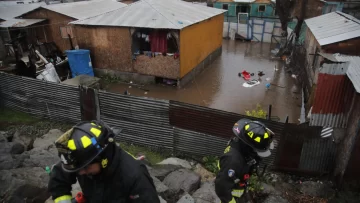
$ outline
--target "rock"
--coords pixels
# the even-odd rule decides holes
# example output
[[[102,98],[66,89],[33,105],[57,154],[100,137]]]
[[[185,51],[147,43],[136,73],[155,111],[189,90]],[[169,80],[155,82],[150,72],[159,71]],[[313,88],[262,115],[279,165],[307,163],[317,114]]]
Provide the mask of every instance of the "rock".
[[[164,179],[163,183],[172,191],[179,192],[177,191],[183,190],[186,192],[191,194],[193,192],[197,189],[198,189],[200,184],[201,178],[199,175],[187,169],[180,169],[171,173]]]
[[[193,197],[192,197],[188,194],[185,195],[180,198],[181,199],[176,202],[178,203],[194,203],[195,201]]]
[[[300,192],[302,192],[304,194],[309,195],[315,197],[326,198],[331,196],[335,191],[331,188],[331,184],[327,183],[318,182],[310,181],[306,181],[301,184],[300,185]]]
[[[4,131],[0,131],[0,138],[1,138],[5,138],[6,139],[1,141],[1,139],[0,140],[0,142],[4,141],[5,142],[6,141],[7,142],[11,141],[12,137],[12,136],[9,135],[9,132]]]
[[[24,152],[24,146],[19,143],[15,142],[3,142],[1,143],[0,144],[0,154],[8,154],[6,153],[15,154],[20,154]]]
[[[47,149],[50,147],[54,146],[54,142],[63,134],[63,132],[57,129],[52,129],[46,134],[39,138],[38,138],[34,141],[33,148],[36,149]]]
[[[192,195],[196,203],[207,203],[220,202],[220,198],[219,200],[215,192],[215,186],[214,182],[206,182],[202,184],[200,188],[193,193],[193,195]]]
[[[167,201],[166,201],[160,196],[159,195],[160,203],[167,203]]]
[[[197,164],[195,167],[195,168],[194,172],[200,175],[201,177],[201,181],[203,182],[207,181],[211,181],[214,180],[215,176],[215,175],[204,168],[201,164]]]
[[[164,184],[157,178],[153,176],[152,177],[152,178],[156,188],[156,190],[158,193],[162,193],[166,192],[169,188]]]
[[[156,165],[148,169],[150,174],[155,177],[162,181],[163,181],[166,176],[172,172],[181,168],[181,166],[175,165]]]
[[[164,164],[171,165],[175,165],[180,166],[187,169],[191,169],[192,168],[189,162],[188,161],[177,158],[168,158],[159,163],[157,164],[164,165]]]
[[[7,137],[5,135],[6,132],[2,131],[0,131],[0,143],[7,142],[8,142]]]
[[[270,195],[262,202],[265,203],[288,203],[288,201],[280,196],[276,195]]]
[[[23,145],[24,145],[26,151],[27,151],[33,148],[34,141],[35,139],[28,136],[22,135],[21,136],[20,131],[16,131],[14,134],[12,142],[17,142]]]
[[[268,194],[281,195],[281,192],[277,190],[271,185],[265,183],[261,183],[261,185],[263,189],[261,192],[265,194]]]
[[[12,154],[6,153],[8,154],[0,154],[0,170],[4,170],[11,169],[15,168],[14,164],[14,160],[11,155]]]
[[[33,149],[24,153],[26,155],[28,155],[28,158],[23,160],[22,166],[27,167],[36,167],[36,166],[44,168],[47,166],[51,167],[53,165],[60,161],[60,158],[58,157],[58,153],[55,147],[51,147],[47,150],[43,149],[39,150],[36,148]]]
[[[1,196],[0,202],[6,202],[11,203],[24,202],[24,198],[32,202],[43,202],[47,200],[50,196],[47,191],[47,185],[49,180],[49,176],[44,169],[37,167],[31,168],[22,168],[18,169],[4,170],[0,171],[0,198]]]

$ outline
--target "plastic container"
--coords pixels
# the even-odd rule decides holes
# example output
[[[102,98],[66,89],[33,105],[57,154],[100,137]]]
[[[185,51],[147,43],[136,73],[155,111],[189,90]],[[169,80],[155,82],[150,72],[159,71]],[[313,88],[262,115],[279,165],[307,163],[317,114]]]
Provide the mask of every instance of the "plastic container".
[[[75,77],[79,75],[87,75],[94,76],[94,74],[90,56],[90,51],[88,50],[78,49],[80,50],[66,50],[66,52],[68,59],[70,67],[72,73],[72,77]]]

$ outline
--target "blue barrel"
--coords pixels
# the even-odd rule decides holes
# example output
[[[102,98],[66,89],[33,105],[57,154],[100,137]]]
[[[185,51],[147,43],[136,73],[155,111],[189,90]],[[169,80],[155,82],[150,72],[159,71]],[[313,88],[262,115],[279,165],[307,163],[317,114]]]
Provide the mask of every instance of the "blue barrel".
[[[66,50],[66,52],[68,59],[70,67],[72,73],[72,77],[76,77],[78,75],[87,75],[94,76],[94,74],[90,56],[90,51],[88,50],[80,49],[78,50]]]

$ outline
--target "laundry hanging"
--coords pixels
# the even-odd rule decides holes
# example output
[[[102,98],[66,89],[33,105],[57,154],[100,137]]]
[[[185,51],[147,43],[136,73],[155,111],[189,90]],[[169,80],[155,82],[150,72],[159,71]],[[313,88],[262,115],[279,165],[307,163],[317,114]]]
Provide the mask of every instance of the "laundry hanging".
[[[157,52],[166,53],[167,51],[167,33],[163,31],[154,31],[150,33],[150,37],[151,51],[153,52]]]

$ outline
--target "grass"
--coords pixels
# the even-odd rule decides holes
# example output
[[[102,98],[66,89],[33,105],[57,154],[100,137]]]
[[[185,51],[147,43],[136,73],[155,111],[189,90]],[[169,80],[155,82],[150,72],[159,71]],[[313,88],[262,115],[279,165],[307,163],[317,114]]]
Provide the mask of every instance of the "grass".
[[[137,157],[140,155],[145,155],[147,161],[152,165],[156,164],[169,157],[170,157],[170,153],[168,152],[162,152],[146,147],[133,145],[133,144],[124,143],[120,143],[120,147],[124,150]]]
[[[0,109],[0,122],[13,123],[17,123],[26,124],[36,122],[40,120],[26,113],[21,112],[12,110],[10,109]]]

